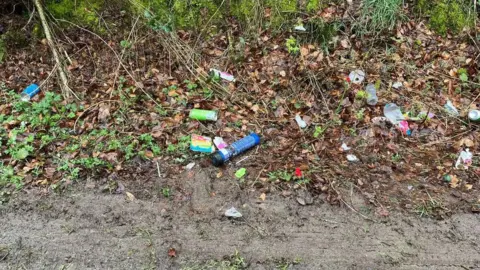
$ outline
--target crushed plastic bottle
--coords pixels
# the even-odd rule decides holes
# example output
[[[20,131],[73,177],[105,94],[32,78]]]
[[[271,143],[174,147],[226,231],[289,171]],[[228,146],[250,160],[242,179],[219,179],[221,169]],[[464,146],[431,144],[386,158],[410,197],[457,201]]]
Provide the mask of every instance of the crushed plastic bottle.
[[[450,114],[454,116],[458,116],[459,114],[459,112],[458,111],[450,100],[447,100],[447,102],[444,106],[445,110]]]
[[[363,81],[365,77],[365,75],[364,71],[360,70],[355,70],[350,73],[348,78],[349,82],[356,84],[361,84]]]
[[[461,152],[456,162],[455,167],[456,169],[460,169],[460,165],[463,166],[464,169],[468,169],[468,168],[472,163],[473,154],[470,152],[468,148]]]
[[[221,166],[227,162],[233,157],[237,156],[255,146],[260,144],[260,136],[252,132],[251,134],[233,143],[229,146],[220,150],[213,154],[212,158],[212,162],[214,166]]]
[[[378,98],[376,93],[376,89],[374,84],[368,84],[366,88],[366,93],[367,95],[366,100],[367,104],[373,106],[377,104],[378,102]]]
[[[404,115],[402,114],[400,109],[397,105],[393,103],[390,103],[385,105],[384,110],[384,115],[392,124],[396,126],[401,130],[403,134],[409,136],[411,135],[411,131],[408,123],[405,119]]]
[[[40,92],[40,89],[38,85],[36,84],[32,84],[25,88],[24,90],[21,94],[21,100],[26,102],[31,100],[34,96]]]

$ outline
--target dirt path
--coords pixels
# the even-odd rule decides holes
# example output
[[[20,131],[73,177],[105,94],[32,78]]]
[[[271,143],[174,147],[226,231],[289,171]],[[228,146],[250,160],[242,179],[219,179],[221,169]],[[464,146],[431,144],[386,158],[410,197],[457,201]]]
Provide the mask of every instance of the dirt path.
[[[125,184],[125,189],[138,197],[130,203],[124,195],[113,195],[101,193],[88,184],[89,188],[73,191],[67,194],[43,196],[33,193],[20,195],[0,210],[0,269],[180,269],[188,267],[202,269],[207,267],[205,263],[210,260],[222,261],[237,250],[249,265],[249,269],[275,269],[295,261],[301,262],[284,269],[480,269],[480,215],[458,214],[445,221],[438,221],[410,216],[392,215],[381,222],[373,222],[365,220],[349,210],[324,204],[317,197],[312,205],[302,207],[292,198],[268,194],[265,202],[259,202],[258,191],[240,190],[235,181],[211,179],[206,172],[199,170],[189,176],[180,176],[175,180],[161,180],[151,187],[155,191],[162,182],[176,181],[184,195],[165,198],[158,196],[143,196],[141,192]],[[236,221],[223,217],[223,212],[233,205],[244,214],[244,219]],[[170,258],[167,253],[170,248],[176,248],[176,258]],[[219,264],[210,263],[213,269],[220,268]]]

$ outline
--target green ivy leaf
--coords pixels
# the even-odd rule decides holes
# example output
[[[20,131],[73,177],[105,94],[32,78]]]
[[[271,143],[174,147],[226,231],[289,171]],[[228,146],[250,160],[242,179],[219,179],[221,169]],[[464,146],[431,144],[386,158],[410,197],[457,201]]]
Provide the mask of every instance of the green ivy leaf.
[[[459,79],[463,82],[467,82],[468,80],[468,75],[465,73],[463,73],[459,75]]]
[[[25,148],[21,148],[21,149],[14,153],[13,158],[16,160],[22,160],[26,158],[27,156],[28,158],[29,153]]]

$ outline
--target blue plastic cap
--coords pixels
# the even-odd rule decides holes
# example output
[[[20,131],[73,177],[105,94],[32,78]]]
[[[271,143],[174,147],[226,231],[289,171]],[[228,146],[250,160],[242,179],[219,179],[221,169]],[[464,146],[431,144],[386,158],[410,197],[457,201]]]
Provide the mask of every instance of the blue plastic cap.
[[[406,133],[407,136],[411,136],[412,132],[411,130],[407,130]]]
[[[251,133],[249,136],[253,137],[255,141],[256,145],[260,144],[260,137],[259,135],[255,133]]]

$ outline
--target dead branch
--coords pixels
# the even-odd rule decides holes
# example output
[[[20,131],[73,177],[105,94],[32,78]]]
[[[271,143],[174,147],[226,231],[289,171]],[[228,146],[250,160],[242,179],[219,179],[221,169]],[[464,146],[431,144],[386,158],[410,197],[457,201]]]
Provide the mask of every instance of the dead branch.
[[[40,17],[47,41],[50,48],[52,52],[54,59],[56,63],[58,73],[61,82],[60,86],[63,94],[66,99],[70,99],[70,94],[72,94],[78,99],[79,99],[77,95],[72,91],[68,84],[68,80],[63,63],[61,60],[58,52],[54,42],[52,36],[47,20],[45,16],[44,10],[40,1],[41,0],[35,0],[34,2]]]

